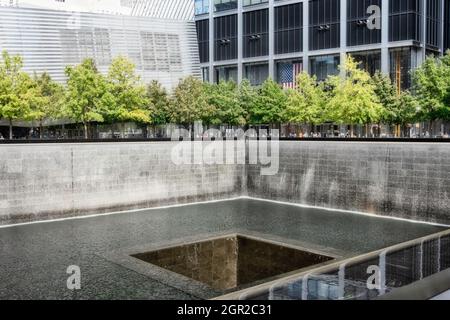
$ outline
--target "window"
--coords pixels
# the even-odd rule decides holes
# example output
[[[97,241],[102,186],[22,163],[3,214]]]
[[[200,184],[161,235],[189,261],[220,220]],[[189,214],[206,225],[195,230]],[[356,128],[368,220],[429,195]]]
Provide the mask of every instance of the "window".
[[[214,0],[214,5],[215,11],[223,11],[227,10],[236,9],[237,7],[237,0]]]
[[[198,15],[205,14],[209,13],[209,0],[195,0],[195,14]]]
[[[245,72],[245,78],[248,79],[252,86],[258,86],[260,85],[267,79],[269,75],[269,71],[268,64],[266,63],[260,63],[256,64],[247,64],[244,66]]]
[[[340,74],[338,68],[340,61],[339,55],[326,55],[328,56],[323,56],[311,57],[310,62],[311,74],[316,76],[318,81],[322,81],[326,80],[328,76]]]
[[[81,59],[88,58],[93,58],[94,56],[94,36],[92,31],[90,30],[81,30],[79,31],[78,32],[78,42],[80,55]]]
[[[446,50],[450,49],[450,0],[446,0],[445,3],[444,24],[445,22],[444,33],[444,50]]]
[[[309,6],[309,15],[310,19],[309,32],[309,46],[310,50],[317,50],[340,47],[340,0],[311,0]]]
[[[97,28],[95,29],[90,29],[80,30],[77,32],[78,42],[78,46],[81,59],[88,58],[93,58],[98,66],[108,66],[111,61],[111,57],[110,38],[108,29]]]
[[[394,1],[389,1],[389,11],[390,15],[389,20],[389,41],[415,40],[420,41],[422,32],[421,29],[421,16],[422,8],[420,0],[396,0]]]
[[[214,72],[215,82],[218,83],[221,81],[232,81],[237,82],[238,79],[237,74],[238,70],[237,66],[233,65],[231,66],[225,66],[215,67]]]
[[[207,18],[206,20],[202,20],[196,21],[197,36],[198,44],[199,49],[200,63],[204,63],[209,62],[209,21]]]
[[[267,0],[243,0],[243,6],[248,6],[257,4],[266,3],[269,1]]]
[[[74,40],[76,43],[77,36],[77,32],[76,30],[66,29],[61,29],[60,32],[60,38],[62,49],[62,54],[64,63],[68,65],[71,64],[75,64],[80,62],[81,60],[79,56],[78,51],[74,46]]]
[[[369,74],[374,75],[376,72],[381,70],[381,52],[379,51],[367,51],[363,52],[359,52],[351,53],[351,55],[356,61],[360,63],[359,67],[368,72]]]
[[[277,82],[284,88],[296,88],[296,79],[299,74],[303,71],[303,65],[302,60],[284,60],[276,62],[276,76]]]
[[[396,87],[398,91],[409,89],[411,86],[411,76],[410,71],[415,68],[417,59],[416,57],[417,51],[410,47],[405,48],[398,48],[390,50],[390,75],[393,82]]]
[[[441,15],[441,0],[427,0],[427,25],[426,44],[431,47],[437,49],[439,48],[441,30],[441,21],[440,23]]]
[[[214,19],[214,61],[231,60],[237,58],[237,15],[230,15],[226,16],[220,17]]]
[[[168,45],[167,50],[168,48],[169,58],[169,63],[171,68],[176,68],[182,65],[182,61],[181,54],[180,46],[179,35],[175,34],[168,34],[167,36],[168,42],[167,40]]]
[[[203,67],[201,68],[202,76],[202,80],[205,82],[209,82],[209,67]]]
[[[169,65],[168,48],[167,35],[162,33],[154,33],[155,45],[156,60],[157,64],[157,69],[160,71],[169,71]]]
[[[95,60],[99,66],[108,66],[111,61],[111,57],[110,38],[109,31],[106,29],[97,28],[94,30],[95,40]]]
[[[135,64],[137,69],[141,70],[143,69],[142,58],[142,54],[141,47],[143,47],[143,45],[141,45],[141,39],[142,41],[141,35],[139,32],[130,30],[124,30],[124,37],[126,44],[127,51],[128,55],[132,60]]]
[[[371,5],[375,5],[381,8],[381,0],[349,0],[347,7],[347,46],[353,46],[378,43],[382,42],[381,41],[381,29],[369,29],[367,25],[367,20],[371,14],[367,14],[367,10]]]
[[[263,56],[268,55],[268,45],[269,41],[268,28],[268,9],[263,9],[244,13],[243,20],[244,25],[243,28],[243,54],[245,58],[252,57]]]
[[[303,37],[303,7],[302,3],[299,3],[290,5],[277,7],[275,9],[275,53],[279,54],[295,52],[301,52],[303,47],[302,45]]]
[[[151,71],[156,70],[156,60],[154,48],[154,37],[152,33],[148,32],[141,32],[142,55],[143,63],[143,69],[145,70],[149,70]]]

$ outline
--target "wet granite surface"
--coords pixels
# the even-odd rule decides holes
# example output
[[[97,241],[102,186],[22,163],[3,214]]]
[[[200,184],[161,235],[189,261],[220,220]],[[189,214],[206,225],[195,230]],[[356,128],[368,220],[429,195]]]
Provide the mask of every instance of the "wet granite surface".
[[[0,299],[192,299],[211,298],[221,293],[206,287],[200,287],[186,279],[182,279],[170,273],[150,272],[142,271],[142,266],[129,268],[117,258],[120,254],[144,252],[139,250],[149,245],[162,245],[196,239],[200,240],[217,233],[240,233],[255,234],[270,240],[282,240],[286,243],[300,246],[338,257],[347,257],[371,251],[440,231],[442,227],[336,212],[290,206],[248,199],[235,200],[119,214],[96,217],[0,228]],[[66,288],[67,277],[66,270],[69,265],[78,265],[81,270],[81,290],[71,291]],[[184,282],[179,286],[172,283]],[[127,259],[135,259],[127,255]]]
[[[450,143],[399,143],[383,142],[377,143],[365,142],[308,141],[303,142],[289,141],[280,141],[280,154],[278,174],[265,176],[260,174],[260,165],[247,165],[247,196],[306,205],[363,212],[386,216],[446,224],[450,224],[450,162]]]

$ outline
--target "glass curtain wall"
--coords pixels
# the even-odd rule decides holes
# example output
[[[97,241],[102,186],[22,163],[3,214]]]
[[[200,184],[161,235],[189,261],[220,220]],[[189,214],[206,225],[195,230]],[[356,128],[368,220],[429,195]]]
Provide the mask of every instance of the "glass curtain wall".
[[[311,74],[316,76],[318,81],[324,81],[330,75],[335,75],[339,74],[338,68],[340,61],[339,55],[328,55],[324,56],[319,56],[310,58],[310,70]]]

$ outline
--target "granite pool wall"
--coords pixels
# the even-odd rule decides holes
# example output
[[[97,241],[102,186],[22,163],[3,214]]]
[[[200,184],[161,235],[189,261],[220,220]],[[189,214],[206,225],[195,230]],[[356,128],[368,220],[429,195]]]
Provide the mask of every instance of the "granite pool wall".
[[[271,176],[262,176],[260,165],[239,165],[173,164],[171,157],[174,142],[89,143],[71,144],[34,144],[0,145],[0,224],[6,224],[144,208],[247,196],[328,208],[350,210],[417,220],[450,224],[450,143],[413,143],[318,141],[280,141],[280,164],[278,174]]]
[[[286,141],[280,141],[280,163],[279,174],[272,176],[261,176],[259,166],[251,165],[247,167],[247,195],[254,197],[328,208],[348,210],[423,221],[450,224],[450,143],[380,142]]]
[[[184,164],[176,165],[171,160],[171,154],[174,142],[130,142],[126,143],[35,144],[0,145],[0,224],[16,223],[53,218],[60,218],[108,212],[161,206],[231,198],[240,196],[245,188],[245,169],[243,165],[237,166]]]

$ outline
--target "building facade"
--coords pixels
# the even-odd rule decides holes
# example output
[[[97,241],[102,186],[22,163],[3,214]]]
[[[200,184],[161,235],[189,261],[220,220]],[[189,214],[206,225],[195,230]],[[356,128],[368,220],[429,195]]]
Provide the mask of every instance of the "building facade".
[[[161,17],[148,16],[140,17],[122,14],[108,14],[9,6],[0,6],[0,50],[6,50],[11,54],[20,54],[24,60],[24,70],[31,74],[47,72],[57,81],[62,82],[66,80],[64,71],[66,66],[79,64],[84,58],[94,58],[100,71],[105,74],[113,58],[119,56],[126,56],[134,62],[137,70],[144,82],[158,80],[168,89],[173,88],[181,78],[191,75],[201,77],[197,47],[195,22],[191,19],[166,19],[161,12]],[[185,9],[180,1],[180,7],[173,9],[181,11]],[[192,1],[189,6],[193,9]]]
[[[132,9],[133,4],[129,2],[134,0],[95,0],[91,1],[81,0],[0,0],[0,6],[9,6],[25,8],[50,9],[55,10],[60,10],[95,13],[114,14],[130,14]]]
[[[338,66],[347,54],[354,56],[371,74],[378,70],[390,75],[398,88],[405,89],[411,86],[410,70],[418,66],[428,54],[441,55],[450,45],[450,0],[194,0],[198,43],[203,79],[207,81],[233,80],[239,82],[245,78],[255,85],[259,85],[268,77],[273,78],[285,87],[295,86],[295,75],[302,71],[307,71],[323,81],[328,75],[339,74]]]
[[[6,6],[47,9],[83,12],[126,15],[139,16],[155,17],[167,19],[178,19],[191,20],[194,16],[194,2],[191,0],[0,0],[0,6]]]

